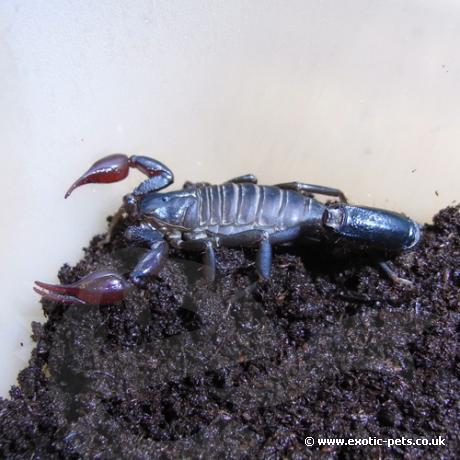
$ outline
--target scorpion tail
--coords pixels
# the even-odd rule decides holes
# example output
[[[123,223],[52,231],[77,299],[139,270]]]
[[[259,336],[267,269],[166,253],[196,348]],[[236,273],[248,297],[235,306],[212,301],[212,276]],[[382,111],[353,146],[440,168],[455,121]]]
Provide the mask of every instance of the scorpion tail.
[[[355,244],[362,245],[370,249],[387,251],[392,252],[401,252],[414,248],[419,242],[421,238],[421,233],[419,225],[416,222],[402,214],[381,209],[361,206],[354,206],[343,204],[336,204],[328,207],[323,215],[323,225],[341,238]]]

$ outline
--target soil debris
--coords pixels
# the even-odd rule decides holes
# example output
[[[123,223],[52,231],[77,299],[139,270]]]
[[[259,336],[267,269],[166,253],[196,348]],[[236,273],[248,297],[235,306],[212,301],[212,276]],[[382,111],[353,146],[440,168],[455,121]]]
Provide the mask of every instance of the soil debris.
[[[404,458],[456,458],[460,449],[459,371],[460,295],[460,207],[444,208],[424,230],[424,240],[415,251],[395,258],[391,264],[398,275],[414,282],[412,286],[394,285],[364,256],[339,256],[316,246],[293,250],[275,249],[271,279],[263,284],[254,284],[254,253],[250,250],[218,249],[218,278],[212,285],[201,276],[199,259],[173,251],[159,279],[152,280],[145,289],[135,289],[123,303],[106,306],[64,305],[48,301],[41,302],[48,321],[31,325],[36,345],[28,366],[19,374],[18,385],[11,388],[11,399],[0,399],[0,457],[5,458],[127,459],[174,458]],[[59,273],[60,282],[70,283],[95,270],[107,268],[127,273],[144,249],[128,247],[121,230],[112,243],[102,246],[104,235],[96,236],[75,268],[64,264]],[[305,437],[320,438],[446,438],[446,446],[350,446],[306,447]]]

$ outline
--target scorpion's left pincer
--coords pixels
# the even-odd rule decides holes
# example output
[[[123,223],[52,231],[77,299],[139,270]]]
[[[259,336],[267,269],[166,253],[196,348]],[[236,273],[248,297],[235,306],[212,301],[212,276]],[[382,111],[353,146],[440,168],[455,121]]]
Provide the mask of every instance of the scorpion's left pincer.
[[[123,299],[133,286],[119,274],[115,272],[105,270],[92,273],[71,284],[65,285],[56,285],[35,281],[36,287],[33,289],[44,298],[50,300],[66,304],[76,303],[85,304],[93,304],[98,305],[115,303]]]

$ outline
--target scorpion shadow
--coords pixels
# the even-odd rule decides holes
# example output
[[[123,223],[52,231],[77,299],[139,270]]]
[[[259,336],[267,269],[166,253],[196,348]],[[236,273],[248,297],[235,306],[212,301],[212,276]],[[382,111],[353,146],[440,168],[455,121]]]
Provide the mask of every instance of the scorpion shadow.
[[[369,254],[363,251],[361,252],[352,251],[346,248],[332,246],[320,243],[312,246],[305,245],[288,247],[281,247],[277,249],[277,253],[282,254],[290,254],[300,258],[302,264],[306,272],[316,279],[320,277],[329,279],[333,283],[347,292],[356,300],[359,300],[356,296],[363,270],[370,268],[377,272],[379,257],[374,254]],[[368,300],[364,296],[362,300]]]

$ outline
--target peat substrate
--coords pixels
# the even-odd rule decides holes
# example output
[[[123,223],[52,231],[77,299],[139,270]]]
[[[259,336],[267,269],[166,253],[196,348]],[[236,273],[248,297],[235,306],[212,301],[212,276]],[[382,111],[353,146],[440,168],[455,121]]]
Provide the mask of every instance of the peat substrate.
[[[398,276],[411,281],[413,285],[393,284],[365,254],[344,253],[319,246],[275,250],[270,281],[256,283],[253,250],[218,248],[217,280],[211,284],[204,279],[199,257],[172,250],[160,277],[132,291],[124,301],[110,306],[64,304],[42,300],[46,323],[32,323],[34,347],[28,367],[21,371],[8,399],[0,399],[0,458],[76,458],[99,459],[200,458],[304,458],[320,456],[331,458],[401,458],[456,458],[460,449],[459,435],[460,229],[460,207],[450,207],[443,210],[424,229],[422,242],[415,250],[394,258],[390,264]],[[124,241],[122,224],[111,243],[103,245],[104,235],[94,237],[77,266],[64,265],[59,272],[59,282],[70,283],[95,270],[111,268],[127,275],[145,250]],[[319,438],[445,438],[446,446],[354,446],[306,447],[305,437]]]

